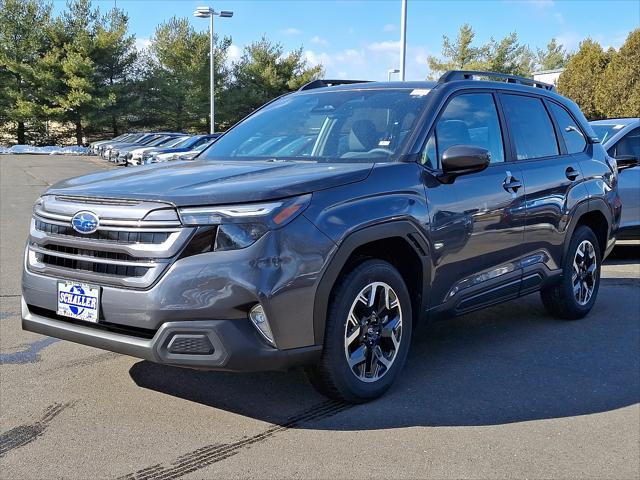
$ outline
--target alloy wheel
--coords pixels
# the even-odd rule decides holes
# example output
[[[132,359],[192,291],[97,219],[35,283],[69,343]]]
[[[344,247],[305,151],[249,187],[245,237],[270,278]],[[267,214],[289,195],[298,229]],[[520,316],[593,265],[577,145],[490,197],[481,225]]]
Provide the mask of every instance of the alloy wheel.
[[[579,244],[574,257],[573,266],[572,281],[574,296],[578,304],[584,306],[590,301],[594,291],[597,279],[597,260],[595,248],[590,241],[584,240]]]
[[[383,282],[373,282],[362,289],[352,304],[344,330],[344,349],[349,369],[360,380],[366,382],[373,382],[378,380],[388,372],[397,356],[402,338],[402,310],[396,293],[389,285]]]

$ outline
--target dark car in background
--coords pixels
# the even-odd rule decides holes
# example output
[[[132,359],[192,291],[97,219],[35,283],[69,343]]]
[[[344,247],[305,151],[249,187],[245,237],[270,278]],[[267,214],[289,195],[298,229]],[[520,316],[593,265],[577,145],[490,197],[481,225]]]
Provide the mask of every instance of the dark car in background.
[[[617,119],[608,119],[590,122],[593,129],[600,139],[603,146],[610,156],[616,159],[619,172],[618,188],[622,204],[622,215],[618,238],[622,240],[630,240],[635,241],[640,240],[640,118],[621,118]]]
[[[27,330],[171,365],[215,370],[244,371],[304,367],[313,385],[328,397],[360,403],[384,394],[398,376],[407,358],[414,327],[442,316],[459,315],[538,291],[548,312],[558,318],[575,320],[589,314],[597,298],[602,261],[614,247],[621,209],[617,169],[578,107],[547,84],[524,78],[488,72],[451,71],[436,82],[358,83],[317,80],[260,108],[220,137],[193,161],[110,171],[67,180],[49,188],[34,206],[22,280],[22,326]]]
[[[182,152],[164,155],[159,156],[158,160],[163,161],[190,160],[194,159],[201,153],[217,140],[221,134],[215,133],[213,138],[189,151]]]

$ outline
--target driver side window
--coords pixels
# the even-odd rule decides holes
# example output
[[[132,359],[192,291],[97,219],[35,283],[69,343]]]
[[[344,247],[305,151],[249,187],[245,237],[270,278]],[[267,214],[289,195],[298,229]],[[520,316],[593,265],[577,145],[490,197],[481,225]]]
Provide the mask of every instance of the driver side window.
[[[462,94],[455,97],[449,102],[436,124],[435,131],[428,140],[423,157],[423,164],[435,168],[439,168],[443,153],[450,147],[456,145],[467,145],[480,147],[489,151],[491,156],[491,163],[504,162],[504,150],[500,125],[496,107],[492,93],[474,93],[472,94]]]

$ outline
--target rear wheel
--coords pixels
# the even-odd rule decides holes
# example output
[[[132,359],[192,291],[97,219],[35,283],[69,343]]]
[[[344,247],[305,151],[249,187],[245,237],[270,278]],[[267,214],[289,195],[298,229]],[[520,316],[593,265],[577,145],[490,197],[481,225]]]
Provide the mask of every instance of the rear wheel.
[[[334,289],[328,312],[323,353],[319,364],[306,370],[308,377],[317,390],[332,398],[355,403],[360,403],[380,396],[391,386],[406,360],[412,331],[412,315],[410,298],[405,284],[399,272],[389,263],[378,260],[367,260],[339,280]]]
[[[592,309],[597,296],[600,280],[601,258],[598,240],[591,229],[583,225],[575,229],[566,257],[564,261],[562,279],[557,285],[543,289],[541,295],[544,306],[553,316],[565,319],[578,319],[583,317]]]

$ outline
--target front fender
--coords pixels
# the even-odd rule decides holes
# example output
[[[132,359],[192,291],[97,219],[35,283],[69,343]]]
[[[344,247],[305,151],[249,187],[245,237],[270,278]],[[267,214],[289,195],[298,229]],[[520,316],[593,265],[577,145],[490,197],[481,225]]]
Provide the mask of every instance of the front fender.
[[[329,260],[322,274],[316,292],[313,311],[313,322],[315,345],[323,344],[329,301],[332,289],[342,270],[355,250],[362,245],[379,240],[394,238],[404,238],[421,260],[422,277],[420,314],[426,311],[428,304],[428,286],[430,277],[429,248],[429,243],[420,230],[414,223],[406,219],[401,219],[364,227],[350,234],[342,241]]]

